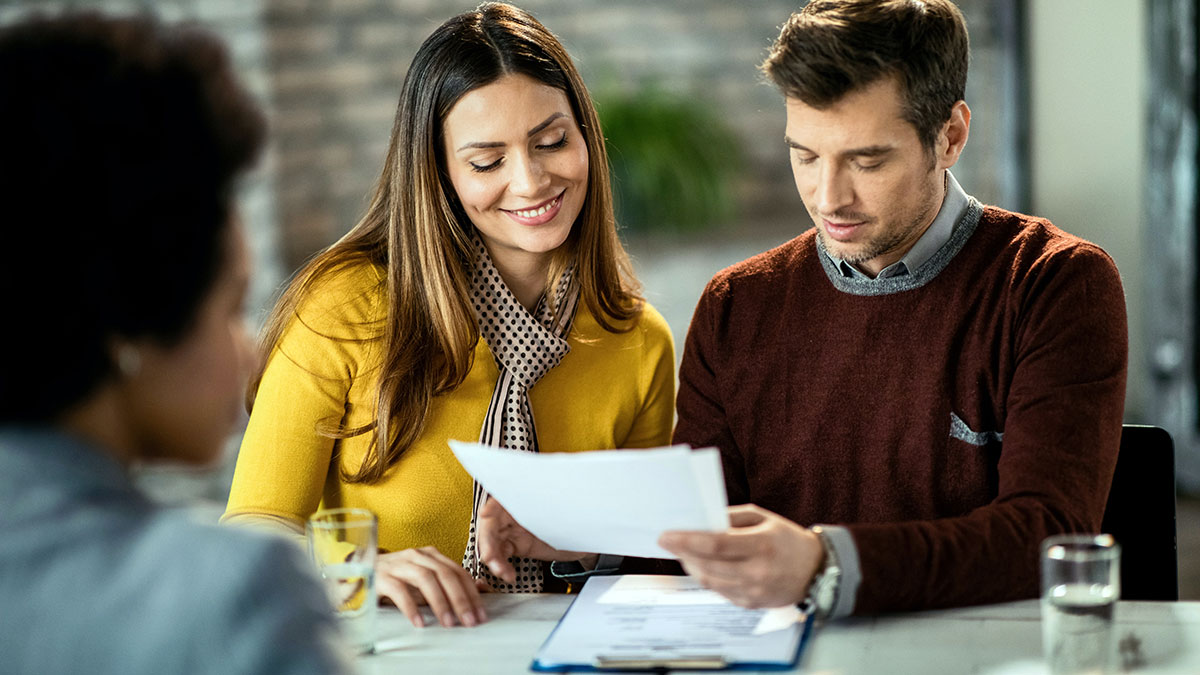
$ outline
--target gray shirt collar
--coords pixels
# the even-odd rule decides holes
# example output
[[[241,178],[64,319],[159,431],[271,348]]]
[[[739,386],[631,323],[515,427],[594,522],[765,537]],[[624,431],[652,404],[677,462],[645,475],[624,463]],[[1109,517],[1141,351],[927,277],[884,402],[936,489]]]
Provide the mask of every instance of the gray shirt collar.
[[[875,278],[881,280],[909,274],[921,266],[950,239],[955,225],[962,217],[968,208],[969,198],[949,170],[945,171],[945,195],[941,208],[928,228],[901,259],[885,268]],[[826,249],[825,254],[844,277],[870,280],[870,278],[852,265],[832,255]]]
[[[56,490],[77,494],[104,492],[126,494],[132,498],[141,497],[126,468],[110,455],[90,442],[56,427],[5,425],[0,427],[0,494],[16,494],[19,490],[36,489],[40,486],[54,485]]]

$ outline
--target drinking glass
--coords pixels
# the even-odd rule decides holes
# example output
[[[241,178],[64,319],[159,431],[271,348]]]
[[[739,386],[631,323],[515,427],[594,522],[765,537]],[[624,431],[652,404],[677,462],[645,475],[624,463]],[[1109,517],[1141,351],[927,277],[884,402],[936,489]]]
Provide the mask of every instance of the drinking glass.
[[[362,653],[373,651],[377,605],[375,582],[375,565],[377,553],[377,521],[373,513],[365,509],[349,508],[318,510],[307,522],[307,537],[309,552],[323,580],[345,632],[355,649]]]
[[[1113,660],[1114,609],[1120,594],[1119,568],[1120,548],[1111,535],[1062,535],[1049,537],[1042,544],[1041,552],[1042,574],[1042,619],[1044,652],[1050,671],[1055,675],[1073,675],[1110,673]]]

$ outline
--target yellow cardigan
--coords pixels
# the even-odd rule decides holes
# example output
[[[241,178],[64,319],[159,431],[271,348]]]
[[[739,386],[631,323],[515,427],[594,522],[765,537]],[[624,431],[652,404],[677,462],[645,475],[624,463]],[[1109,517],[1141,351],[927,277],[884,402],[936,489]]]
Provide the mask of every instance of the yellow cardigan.
[[[348,483],[341,479],[341,468],[357,469],[369,444],[369,433],[338,441],[317,433],[318,422],[331,421],[352,428],[372,422],[377,379],[380,318],[385,316],[383,269],[361,263],[317,283],[269,358],[241,446],[225,517],[262,514],[300,525],[319,507],[361,507],[373,511],[379,519],[379,547],[391,551],[431,545],[453,560],[460,560],[465,549],[471,509],[472,480],[448,449],[447,439],[477,441],[498,376],[496,363],[483,339],[476,346],[472,368],[460,388],[433,399],[424,432],[376,484]],[[647,304],[634,329],[624,333],[605,332],[581,301],[568,341],[572,350],[529,391],[542,452],[651,447],[669,444],[672,427],[675,382],[673,340],[663,317]],[[547,484],[529,487],[547,492],[548,509],[556,500],[572,498]]]

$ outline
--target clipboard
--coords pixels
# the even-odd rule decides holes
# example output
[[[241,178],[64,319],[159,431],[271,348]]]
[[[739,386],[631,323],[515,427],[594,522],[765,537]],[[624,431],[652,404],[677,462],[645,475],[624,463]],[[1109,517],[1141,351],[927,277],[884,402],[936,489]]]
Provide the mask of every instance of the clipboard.
[[[654,670],[738,670],[783,671],[794,669],[810,636],[814,619],[811,611],[794,611],[796,618],[777,630],[755,633],[778,610],[750,610],[737,607],[712,592],[699,588],[692,578],[649,575],[600,576],[589,579],[537,653],[530,667],[535,672],[588,672]]]

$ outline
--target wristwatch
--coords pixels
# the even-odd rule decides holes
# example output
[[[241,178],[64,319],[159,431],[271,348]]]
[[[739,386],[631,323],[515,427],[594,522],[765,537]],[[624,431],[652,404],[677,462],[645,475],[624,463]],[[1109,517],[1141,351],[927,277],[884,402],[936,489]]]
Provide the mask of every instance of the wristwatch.
[[[810,584],[806,602],[814,611],[817,618],[822,619],[829,617],[836,607],[840,588],[841,572],[836,553],[828,535],[821,526],[817,525],[811,528],[812,532],[818,536],[825,553],[825,563],[823,569],[816,574]]]

